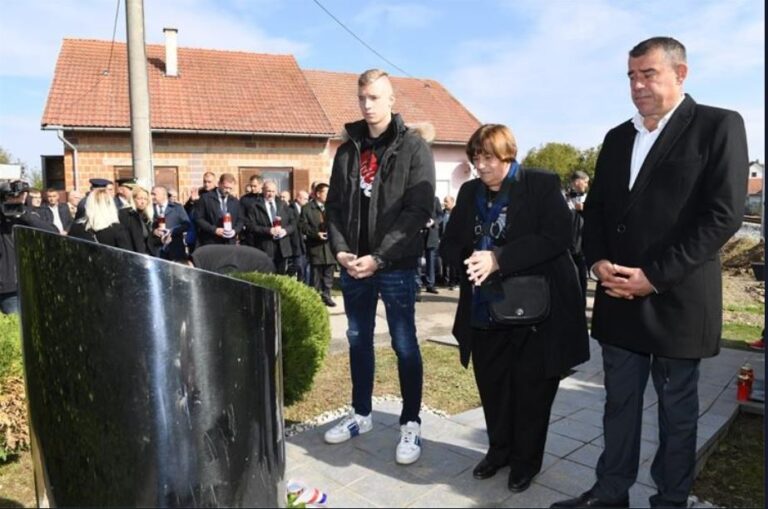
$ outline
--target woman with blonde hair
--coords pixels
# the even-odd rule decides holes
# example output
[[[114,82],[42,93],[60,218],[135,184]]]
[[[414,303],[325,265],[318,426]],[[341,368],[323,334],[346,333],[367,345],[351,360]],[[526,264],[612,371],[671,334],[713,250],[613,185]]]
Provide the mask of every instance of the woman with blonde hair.
[[[149,243],[153,241],[153,236],[151,235],[154,217],[154,210],[151,204],[150,195],[149,191],[140,186],[134,185],[131,195],[131,205],[118,211],[119,222],[126,228],[131,244],[131,250],[143,254],[150,254]]]
[[[480,177],[467,182],[460,189],[440,244],[440,255],[449,265],[464,267],[460,274],[460,294],[453,332],[459,343],[462,364],[466,367],[471,359],[484,413],[490,449],[473,471],[474,478],[481,479],[492,477],[499,469],[509,466],[508,488],[514,492],[525,491],[541,468],[551,408],[562,375],[571,367],[587,360],[589,355],[585,309],[575,267],[569,253],[571,241],[571,217],[560,189],[559,177],[552,172],[521,167],[516,160],[517,146],[511,131],[505,125],[489,124],[480,127],[471,137],[466,147],[467,156]],[[534,292],[516,292],[527,297],[515,303],[509,297],[509,277],[528,276],[515,281],[535,281],[538,285]],[[548,303],[548,309],[521,323],[518,317],[528,311],[537,300]]]
[[[103,244],[130,250],[131,244],[126,229],[119,223],[118,211],[113,198],[105,188],[98,188],[91,191],[86,198],[85,209],[85,215],[73,223],[69,231],[69,235],[75,237]]]

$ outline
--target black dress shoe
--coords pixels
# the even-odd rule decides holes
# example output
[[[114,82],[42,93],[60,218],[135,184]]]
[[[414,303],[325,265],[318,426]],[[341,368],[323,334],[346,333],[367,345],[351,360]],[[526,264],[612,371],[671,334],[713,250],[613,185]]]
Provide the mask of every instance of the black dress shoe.
[[[518,493],[526,490],[529,488],[534,476],[524,475],[519,474],[510,472],[508,480],[508,488],[510,491]]]
[[[326,306],[331,307],[335,307],[336,305],[335,301],[330,297],[323,296],[322,299],[323,302]]]
[[[618,500],[609,500],[601,499],[593,495],[591,490],[590,490],[575,498],[569,499],[554,503],[549,507],[554,508],[629,508],[629,497],[627,496]]]
[[[438,290],[434,287],[427,287],[426,290],[427,293],[434,294],[439,294]]]
[[[481,460],[473,470],[473,477],[480,480],[487,479],[494,476],[497,472],[503,466],[493,464],[485,458]]]

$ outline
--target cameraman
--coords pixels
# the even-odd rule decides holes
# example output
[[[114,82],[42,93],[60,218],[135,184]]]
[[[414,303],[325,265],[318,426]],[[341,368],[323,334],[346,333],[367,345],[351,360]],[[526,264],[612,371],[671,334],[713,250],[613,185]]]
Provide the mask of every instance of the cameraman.
[[[583,208],[589,185],[589,177],[587,173],[577,170],[571,175],[569,188],[565,195],[567,203],[572,215],[572,244],[570,250],[572,257],[577,268],[583,296],[586,300],[587,284],[587,268],[585,259],[582,249]]]
[[[16,270],[16,258],[13,237],[13,226],[18,225],[30,226],[50,232],[57,233],[56,227],[42,218],[38,212],[25,205],[28,193],[29,186],[21,180],[8,182],[0,180],[0,313],[7,314],[18,313],[19,308],[17,275]]]

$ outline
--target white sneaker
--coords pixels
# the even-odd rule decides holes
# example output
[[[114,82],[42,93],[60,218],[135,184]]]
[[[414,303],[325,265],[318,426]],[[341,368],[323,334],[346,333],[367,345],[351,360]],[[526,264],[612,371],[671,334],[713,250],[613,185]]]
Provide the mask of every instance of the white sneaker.
[[[419,459],[421,452],[421,437],[420,424],[414,421],[411,421],[401,426],[401,433],[400,440],[396,449],[396,463],[405,465],[413,463]]]
[[[353,413],[351,413],[342,419],[333,427],[327,430],[324,436],[325,441],[330,444],[336,444],[344,442],[355,436],[371,431],[372,427],[372,419],[371,415],[365,416]]]

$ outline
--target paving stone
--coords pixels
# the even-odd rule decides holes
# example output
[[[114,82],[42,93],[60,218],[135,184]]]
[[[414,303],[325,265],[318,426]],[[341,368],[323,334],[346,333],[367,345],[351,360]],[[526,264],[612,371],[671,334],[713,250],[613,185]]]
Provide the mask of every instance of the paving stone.
[[[602,453],[603,449],[592,444],[586,444],[569,454],[566,458],[567,459],[591,468],[595,467],[599,458]]]
[[[412,503],[427,492],[436,488],[433,484],[409,472],[408,466],[397,465],[393,461],[386,464],[381,463],[381,468],[376,471],[376,475],[368,475],[348,485],[347,489],[380,507],[404,507]]]
[[[424,441],[421,458],[415,463],[407,467],[409,472],[426,480],[435,483],[444,482],[457,476],[465,471],[472,469],[477,462],[473,459],[455,452],[458,449],[453,446],[447,446],[439,442]]]
[[[650,506],[649,497],[656,493],[656,488],[642,484],[636,483],[629,489],[630,507],[635,508],[649,508]]]
[[[570,497],[570,496],[542,485],[534,481],[529,489],[521,493],[513,494],[501,503],[500,507],[509,508],[549,507],[553,503]]]
[[[641,428],[641,439],[644,440],[655,443],[658,443],[659,432],[659,428],[652,424],[643,424]]]
[[[549,426],[550,432],[569,437],[584,443],[590,442],[602,434],[602,428],[586,423],[569,418],[565,418]]]
[[[536,482],[547,487],[561,492],[569,496],[577,496],[590,488],[594,483],[596,479],[594,469],[575,462],[564,459],[559,461],[542,474],[537,477]]]
[[[343,488],[332,494],[328,494],[328,498],[327,507],[332,508],[373,508],[377,506],[363,497],[346,488]]]
[[[479,407],[474,409],[460,413],[451,417],[450,420],[456,423],[473,426],[478,424],[485,425],[484,415],[482,407]]]
[[[577,421],[586,423],[590,424],[594,426],[602,427],[603,423],[603,412],[587,408],[589,409],[582,409],[568,416],[569,418]]]
[[[408,507],[421,508],[440,508],[444,507],[449,508],[453,507],[457,508],[472,507],[476,505],[475,500],[463,494],[458,493],[449,486],[442,485],[426,493],[411,503]]]
[[[437,435],[433,440],[455,447],[455,452],[479,461],[486,454],[488,447],[488,439],[485,429],[473,428],[462,426],[460,427],[447,429]]]
[[[558,457],[562,458],[584,445],[583,442],[577,440],[553,433],[548,433],[548,434],[545,446],[545,451]]]
[[[512,493],[507,489],[507,484],[509,472],[509,468],[503,468],[492,478],[481,480],[474,479],[470,469],[464,472],[451,480],[449,484],[445,489],[463,496],[473,501],[468,507],[496,507],[509,497]]]

